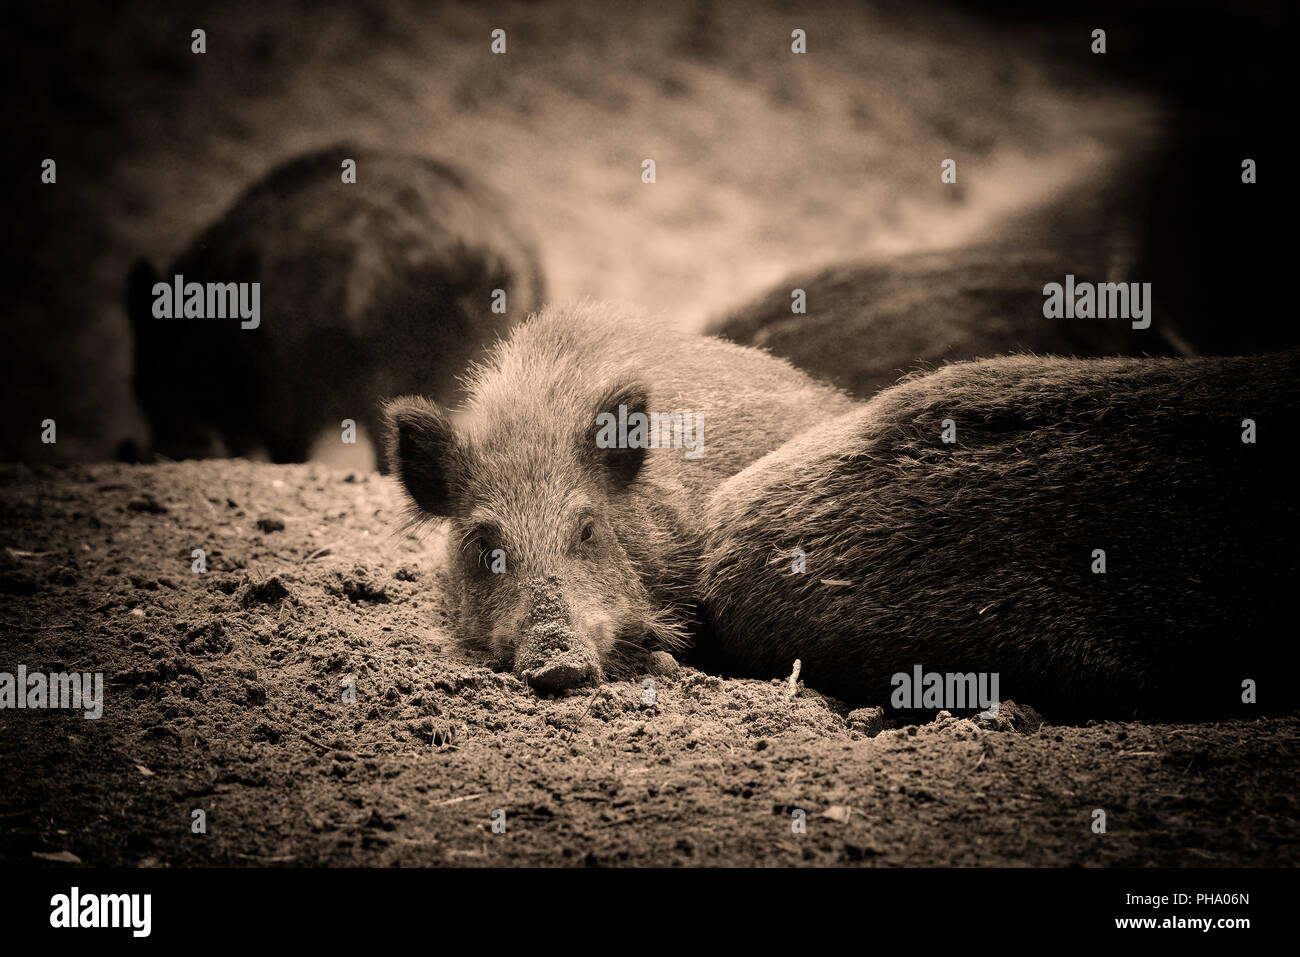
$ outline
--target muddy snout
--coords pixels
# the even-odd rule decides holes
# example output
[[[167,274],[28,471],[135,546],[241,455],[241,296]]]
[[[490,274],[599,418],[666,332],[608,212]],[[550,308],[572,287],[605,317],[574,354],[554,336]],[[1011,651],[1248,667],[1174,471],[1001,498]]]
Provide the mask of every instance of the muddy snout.
[[[553,578],[532,578],[526,586],[532,601],[532,613],[515,652],[515,673],[540,693],[558,693],[600,680],[601,670],[597,653],[593,643],[574,630],[571,611],[562,595],[558,580]]]

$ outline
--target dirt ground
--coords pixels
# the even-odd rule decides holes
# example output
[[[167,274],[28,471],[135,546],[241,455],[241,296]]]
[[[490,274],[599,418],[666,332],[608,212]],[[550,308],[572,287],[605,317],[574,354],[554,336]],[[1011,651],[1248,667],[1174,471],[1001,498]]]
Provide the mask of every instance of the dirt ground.
[[[993,731],[953,717],[870,736],[838,703],[782,681],[723,680],[689,668],[657,681],[652,705],[637,682],[614,683],[557,700],[540,700],[516,679],[464,658],[455,645],[439,558],[439,534],[402,532],[402,501],[391,479],[325,468],[214,461],[157,466],[0,468],[0,671],[103,671],[106,703],[99,721],[68,711],[0,711],[0,861],[51,866],[328,865],[1296,865],[1297,718],[1180,726],[1119,723]],[[193,549],[205,550],[208,572],[192,572]],[[1106,811],[1106,833],[1091,831],[1094,809]],[[195,809],[206,812],[206,834],[190,829]],[[793,811],[806,812],[806,834],[792,832]],[[491,830],[497,809],[505,812],[506,833]],[[354,678],[356,703],[346,703],[341,689]]]

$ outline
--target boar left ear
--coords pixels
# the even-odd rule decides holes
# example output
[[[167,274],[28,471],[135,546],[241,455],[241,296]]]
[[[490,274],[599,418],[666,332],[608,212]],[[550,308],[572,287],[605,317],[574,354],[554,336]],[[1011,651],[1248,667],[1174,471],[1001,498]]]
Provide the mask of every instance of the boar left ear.
[[[420,509],[432,515],[445,516],[449,514],[450,498],[450,483],[455,457],[454,427],[440,408],[422,397],[411,396],[390,400],[384,404],[383,413],[386,429],[387,468],[395,473],[411,498]]]
[[[594,423],[583,438],[589,443],[597,461],[605,471],[614,490],[621,491],[637,477],[646,459],[647,449],[648,430],[645,424],[637,431],[638,416],[642,422],[648,414],[649,397],[646,388],[638,383],[628,383],[613,389],[597,404]]]

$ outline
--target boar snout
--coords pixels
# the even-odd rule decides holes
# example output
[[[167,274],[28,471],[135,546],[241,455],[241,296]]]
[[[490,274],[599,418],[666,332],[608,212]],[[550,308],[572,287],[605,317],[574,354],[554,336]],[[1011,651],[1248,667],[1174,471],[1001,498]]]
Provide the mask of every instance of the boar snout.
[[[536,691],[543,693],[558,693],[593,683],[599,679],[599,668],[595,661],[582,653],[565,653],[548,658],[538,667],[523,669],[521,675]]]
[[[532,598],[530,621],[517,647],[515,657],[515,672],[539,692],[558,693],[600,680],[602,672],[595,644],[573,628],[572,614],[562,595],[558,581],[552,578],[530,580],[526,587]]]

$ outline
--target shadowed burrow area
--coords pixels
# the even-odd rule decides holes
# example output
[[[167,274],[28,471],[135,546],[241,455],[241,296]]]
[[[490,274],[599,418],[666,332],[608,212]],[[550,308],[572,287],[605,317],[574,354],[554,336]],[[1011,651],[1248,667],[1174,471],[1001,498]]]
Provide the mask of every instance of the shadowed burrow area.
[[[880,729],[877,719],[787,681],[724,680],[687,667],[648,686],[640,677],[555,698],[537,697],[521,680],[464,656],[454,644],[437,531],[403,531],[403,502],[390,479],[323,468],[214,462],[159,466],[7,467],[0,472],[1,660],[38,672],[102,672],[103,716],[90,721],[70,710],[6,710],[0,718],[0,858],[9,863],[50,865],[573,864],[1295,865],[1297,718],[1188,725],[1124,723],[1040,724],[1027,701],[996,725],[943,715],[929,724]],[[1105,812],[1105,833],[1094,833],[1097,810]]]

